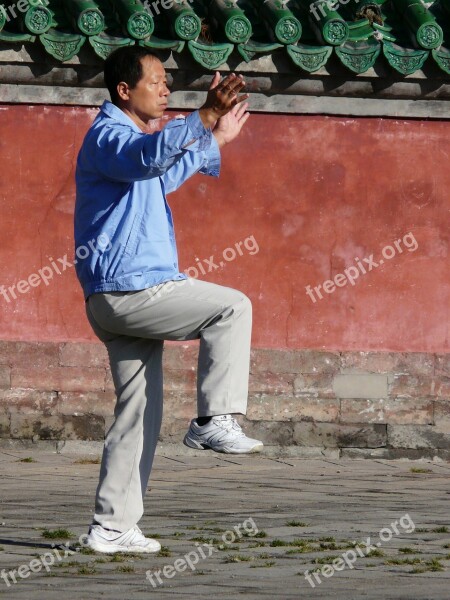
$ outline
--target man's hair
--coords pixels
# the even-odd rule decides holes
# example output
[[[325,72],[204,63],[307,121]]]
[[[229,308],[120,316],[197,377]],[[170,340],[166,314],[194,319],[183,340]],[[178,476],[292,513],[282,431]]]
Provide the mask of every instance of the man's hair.
[[[117,92],[117,86],[122,81],[128,84],[131,89],[134,89],[143,76],[143,70],[141,61],[144,57],[149,56],[159,60],[158,56],[153,52],[141,46],[126,46],[118,49],[111,53],[107,58],[104,64],[104,80],[112,101],[115,105],[119,104],[120,99]]]

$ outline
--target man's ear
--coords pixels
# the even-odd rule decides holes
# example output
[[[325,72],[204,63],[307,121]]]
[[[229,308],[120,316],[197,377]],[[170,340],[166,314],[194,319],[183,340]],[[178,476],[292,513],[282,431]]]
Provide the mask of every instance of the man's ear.
[[[120,99],[123,100],[129,100],[129,88],[128,84],[124,82],[120,82],[117,86],[117,93]]]

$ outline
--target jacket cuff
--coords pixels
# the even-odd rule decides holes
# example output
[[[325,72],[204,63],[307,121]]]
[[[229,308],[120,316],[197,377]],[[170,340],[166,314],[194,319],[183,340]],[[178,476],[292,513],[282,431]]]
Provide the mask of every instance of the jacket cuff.
[[[205,151],[209,149],[211,144],[212,132],[210,128],[205,128],[200,118],[199,111],[197,110],[188,115],[185,120],[186,124],[193,135],[194,141],[191,143],[186,144],[182,147],[191,150]]]
[[[211,141],[210,146],[207,152],[207,161],[205,165],[199,170],[200,173],[213,176],[218,177],[220,173],[221,161],[221,156],[219,147],[215,136],[211,133]]]

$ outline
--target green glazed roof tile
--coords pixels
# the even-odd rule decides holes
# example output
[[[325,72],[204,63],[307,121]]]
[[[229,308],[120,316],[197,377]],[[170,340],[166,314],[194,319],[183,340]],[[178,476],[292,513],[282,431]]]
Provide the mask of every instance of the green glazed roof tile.
[[[89,37],[89,42],[92,47],[97,55],[104,60],[108,57],[109,54],[119,47],[124,46],[134,45],[135,41],[129,38],[117,37],[112,36],[108,35],[102,33],[101,35]]]
[[[386,41],[383,45],[383,51],[390,65],[400,73],[406,75],[413,73],[422,67],[429,54],[429,51],[409,48],[405,48],[391,42]]]
[[[50,30],[49,32],[41,35],[40,37],[41,41],[48,53],[58,60],[65,61],[70,59],[77,54],[87,39],[81,35],[59,32],[61,31]]]
[[[199,64],[208,69],[214,70],[226,62],[233,49],[233,44],[206,44],[194,41],[188,41],[188,47],[193,57]]]
[[[239,52],[246,62],[248,62],[254,58],[256,54],[270,53],[279,48],[283,48],[283,44],[277,43],[262,43],[254,40],[244,44],[239,44],[237,48]]]
[[[233,64],[243,59],[247,62],[272,53],[289,55],[292,71],[314,72],[327,65],[331,69],[336,66],[336,60],[328,63],[333,47],[340,61],[352,73],[363,73],[380,61],[402,75],[410,74],[422,68],[426,60],[431,61],[446,74],[450,74],[450,0],[427,2],[420,0],[345,0],[280,0],[21,0],[23,11],[17,11],[17,0],[0,0],[0,51],[2,45],[40,42],[47,52],[59,61],[66,61],[77,55],[87,39],[90,51],[104,60],[116,47],[137,44],[148,47],[190,55],[203,69],[218,69],[233,55]]]
[[[441,46],[441,49],[432,49],[432,54],[434,59],[441,69],[450,75],[450,50]]]
[[[307,72],[313,72],[318,70],[325,65],[332,52],[332,46],[311,46],[299,43],[296,45],[289,45],[287,48],[287,52],[295,64]]]
[[[341,61],[347,68],[356,73],[363,73],[373,66],[381,50],[381,44],[373,38],[368,39],[370,40],[357,42],[349,41],[339,47],[335,48],[335,51]]]
[[[151,38],[139,42],[139,45],[151,48],[158,49],[168,49],[172,50],[176,52],[181,52],[184,48],[186,42],[184,41],[169,39],[161,39],[151,35]]]

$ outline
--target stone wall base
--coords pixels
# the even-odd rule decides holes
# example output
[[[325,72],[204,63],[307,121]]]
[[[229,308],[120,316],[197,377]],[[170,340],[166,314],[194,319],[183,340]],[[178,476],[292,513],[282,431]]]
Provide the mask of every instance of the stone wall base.
[[[252,354],[248,408],[247,415],[238,417],[248,435],[263,440],[272,456],[378,458],[439,458],[447,461],[450,457],[450,354],[375,352],[332,352],[309,350],[253,349]],[[115,398],[105,347],[94,343],[41,343],[2,341],[0,345],[0,445],[21,444],[25,446],[46,441],[58,452],[71,442],[84,440],[101,443],[112,422]],[[160,449],[176,448],[181,441],[191,418],[196,415],[196,365],[198,344],[166,344],[164,353],[165,403]]]

